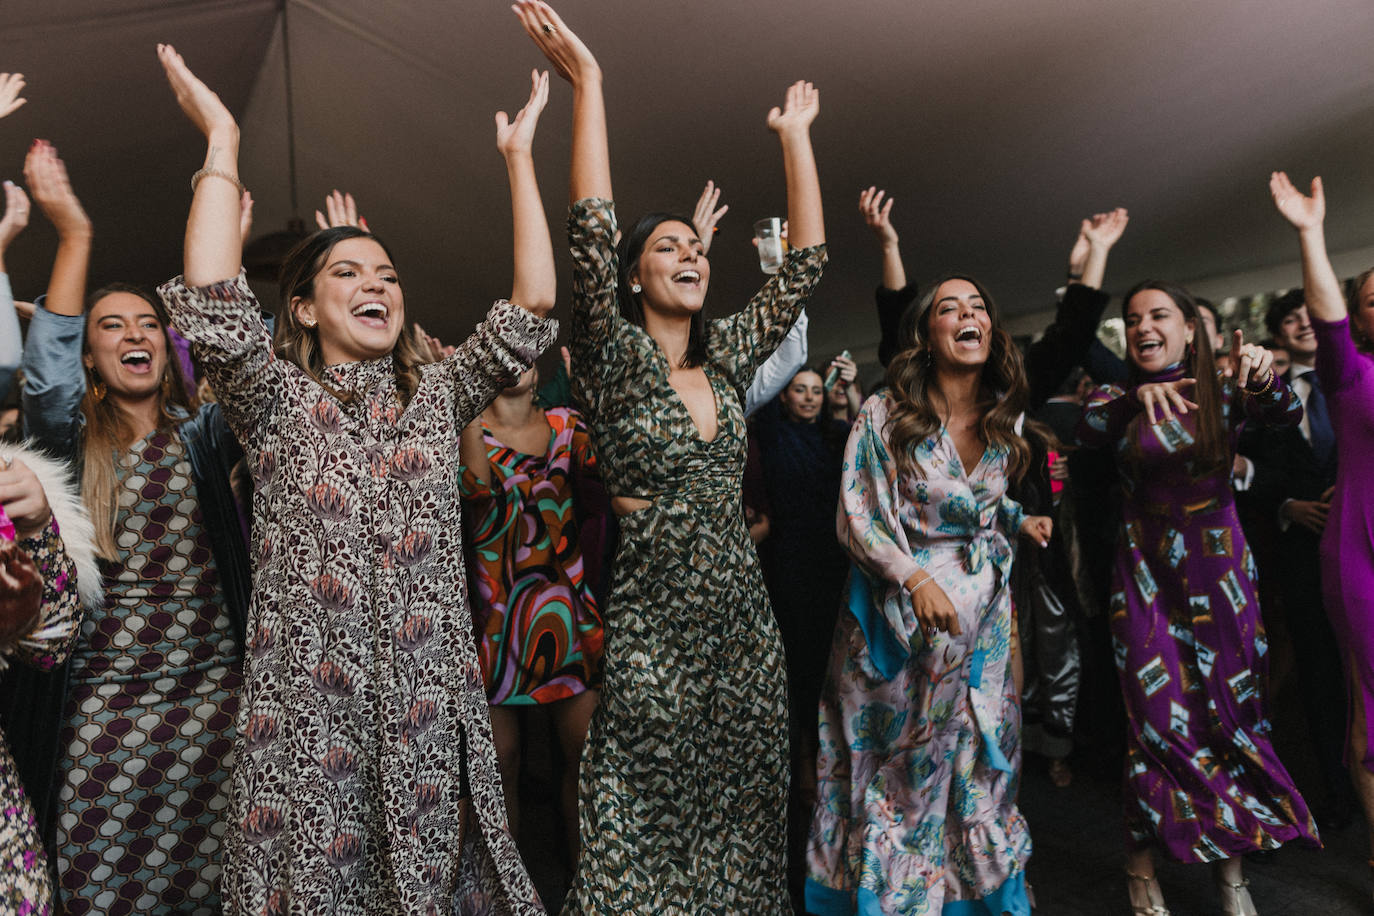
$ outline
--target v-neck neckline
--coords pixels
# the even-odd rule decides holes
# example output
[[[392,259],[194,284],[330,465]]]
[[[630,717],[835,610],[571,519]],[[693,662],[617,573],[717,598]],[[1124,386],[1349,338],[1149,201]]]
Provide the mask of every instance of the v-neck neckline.
[[[544,422],[548,430],[548,435],[545,441],[544,450],[542,454],[526,452],[513,446],[496,436],[489,425],[485,420],[481,421],[484,432],[488,436],[501,447],[508,449],[515,454],[525,457],[536,458],[543,460],[547,458],[552,449],[557,433],[552,424],[548,420],[546,412]]]
[[[953,454],[958,461],[961,472],[966,480],[972,480],[975,472],[984,465],[992,448],[992,443],[987,443],[972,468],[967,467],[965,460],[946,425],[942,425],[940,429],[942,438],[946,440]]]
[[[717,442],[722,436],[727,418],[723,416],[723,403],[715,383],[715,375],[709,363],[703,363],[700,367],[707,381],[712,398],[713,406],[717,423],[715,435],[709,440],[704,437],[700,428],[677,389],[672,385],[669,378],[671,372],[666,355],[657,340],[646,332],[646,336],[652,344],[656,359],[659,364],[663,383],[669,390],[678,407],[686,417],[695,439],[705,446],[710,446]]]

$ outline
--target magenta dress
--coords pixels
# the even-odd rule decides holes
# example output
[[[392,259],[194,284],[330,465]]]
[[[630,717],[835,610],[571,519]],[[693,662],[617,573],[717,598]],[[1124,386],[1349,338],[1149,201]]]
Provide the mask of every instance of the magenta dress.
[[[1334,323],[1311,318],[1319,342],[1316,371],[1325,395],[1337,441],[1337,477],[1321,547],[1325,606],[1340,645],[1346,648],[1344,661],[1347,675],[1361,695],[1366,719],[1355,726],[1365,728],[1365,756],[1359,763],[1367,770],[1374,771],[1374,482],[1364,461],[1374,452],[1374,357],[1357,350],[1351,336],[1348,318]]]
[[[1256,594],[1254,559],[1242,533],[1229,480],[1230,463],[1211,472],[1196,469],[1196,413],[1150,425],[1133,391],[1107,384],[1091,394],[1077,433],[1084,446],[1114,445],[1124,493],[1109,612],[1117,667],[1129,719],[1124,798],[1128,847],[1134,850],[1156,846],[1179,862],[1213,862],[1298,840],[1315,845],[1318,838],[1312,816],[1272,746],[1264,695],[1267,666],[1267,644]],[[1231,454],[1246,420],[1287,426],[1301,421],[1301,405],[1279,379],[1261,396],[1238,391],[1231,379],[1222,379],[1222,411]],[[1183,377],[1177,368],[1138,382],[1160,382]]]

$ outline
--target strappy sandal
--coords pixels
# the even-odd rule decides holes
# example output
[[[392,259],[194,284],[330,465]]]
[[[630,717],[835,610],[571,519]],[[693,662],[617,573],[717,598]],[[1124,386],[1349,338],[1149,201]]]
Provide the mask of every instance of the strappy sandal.
[[[1259,916],[1248,890],[1249,881],[1244,879],[1238,883],[1230,883],[1218,876],[1217,885],[1221,895],[1222,913],[1226,916]]]
[[[1127,870],[1126,874],[1129,880],[1140,882],[1145,888],[1147,903],[1140,905],[1130,903],[1133,916],[1171,916],[1170,910],[1164,904],[1162,892],[1156,876],[1147,876],[1139,875]]]

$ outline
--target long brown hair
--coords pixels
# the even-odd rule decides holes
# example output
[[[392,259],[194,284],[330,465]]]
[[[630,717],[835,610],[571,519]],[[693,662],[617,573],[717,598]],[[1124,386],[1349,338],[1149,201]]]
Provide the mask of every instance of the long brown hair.
[[[291,305],[294,298],[310,299],[313,295],[315,278],[324,267],[331,252],[338,243],[347,239],[364,238],[376,242],[384,251],[393,267],[397,264],[388,247],[374,234],[352,226],[341,226],[317,231],[300,242],[288,253],[280,272],[281,313],[276,324],[274,344],[278,357],[298,366],[314,381],[345,404],[353,399],[355,392],[337,390],[326,380],[324,359],[320,348],[318,328],[302,325]],[[391,354],[402,408],[406,407],[419,387],[422,366],[432,361],[421,348],[413,327],[408,324],[403,327]]]
[[[1363,288],[1374,274],[1374,266],[1364,271],[1353,280],[1348,294],[1347,309],[1351,336],[1358,349],[1367,353],[1374,349],[1374,343],[1369,340],[1357,318],[1360,310],[1360,295]]]
[[[1140,292],[1154,290],[1166,294],[1180,310],[1185,321],[1194,325],[1194,341],[1186,346],[1182,367],[1185,375],[1195,380],[1191,399],[1199,406],[1196,415],[1196,470],[1200,474],[1228,466],[1231,461],[1229,442],[1222,413],[1222,392],[1210,339],[1206,339],[1205,329],[1193,296],[1182,286],[1165,281],[1145,280],[1133,286],[1122,299],[1121,312],[1124,320],[1131,300]],[[1138,367],[1132,365],[1132,375],[1138,375]]]
[[[916,446],[942,429],[943,424],[930,394],[936,383],[934,355],[930,346],[929,325],[933,304],[942,285],[949,280],[963,280],[973,285],[984,302],[991,325],[989,358],[983,368],[978,389],[979,433],[984,443],[1005,448],[1008,454],[1008,476],[1015,481],[1024,474],[1030,463],[1030,449],[1014,427],[1027,406],[1028,386],[1020,352],[1000,323],[994,300],[980,282],[968,275],[950,274],[932,284],[920,302],[913,328],[914,336],[889,364],[885,380],[895,404],[886,424],[890,447],[899,472],[926,476],[915,456]]]
[[[118,506],[119,475],[116,462],[127,462],[127,451],[134,441],[134,428],[126,412],[108,396],[104,382],[93,367],[84,367],[86,385],[80,408],[85,424],[81,449],[81,496],[93,522],[98,556],[107,560],[117,560],[118,550],[114,537]],[[84,336],[83,357],[90,352],[89,323],[96,305],[110,294],[125,293],[137,296],[149,304],[157,316],[166,351],[166,359],[158,396],[157,430],[172,429],[185,419],[185,414],[199,406],[188,396],[170,339],[167,334],[168,317],[160,301],[144,290],[130,284],[114,283],[94,291],[87,299],[87,332]]]

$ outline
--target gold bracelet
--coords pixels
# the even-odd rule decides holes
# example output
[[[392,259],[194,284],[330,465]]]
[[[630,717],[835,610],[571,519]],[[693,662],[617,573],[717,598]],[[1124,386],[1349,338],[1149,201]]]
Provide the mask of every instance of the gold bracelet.
[[[1266,380],[1265,384],[1259,389],[1252,389],[1247,385],[1245,389],[1247,393],[1253,396],[1260,396],[1270,391],[1274,383],[1276,376],[1275,371],[1271,368],[1270,373]]]
[[[221,170],[209,168],[203,168],[193,174],[190,181],[193,194],[201,180],[205,177],[217,177],[230,182],[235,185],[241,198],[246,189],[237,176]]]

